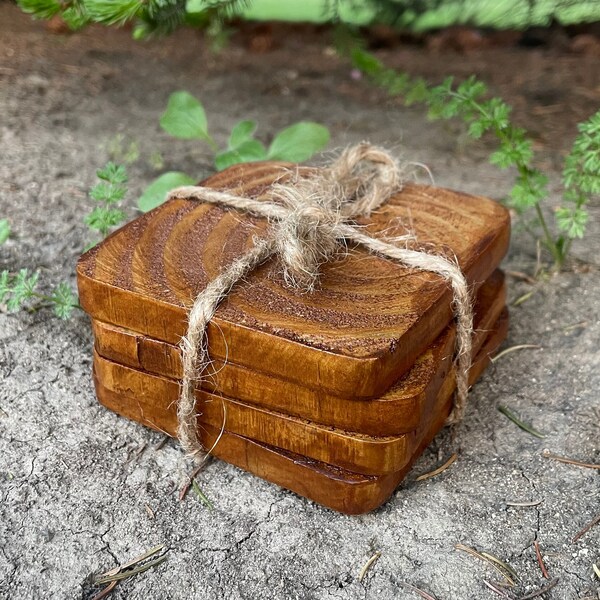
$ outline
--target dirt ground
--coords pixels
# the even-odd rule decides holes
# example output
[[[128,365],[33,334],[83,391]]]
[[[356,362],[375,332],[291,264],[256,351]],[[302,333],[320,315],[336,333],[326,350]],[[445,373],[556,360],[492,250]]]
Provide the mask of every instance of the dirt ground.
[[[490,553],[510,564],[519,575],[518,598],[545,586],[532,542],[538,541],[550,576],[560,580],[545,599],[600,598],[599,582],[592,565],[600,565],[600,525],[573,543],[572,538],[600,512],[600,471],[544,459],[542,450],[600,464],[600,302],[598,206],[594,204],[588,238],[575,246],[576,263],[570,269],[535,286],[510,278],[510,301],[534,290],[529,300],[511,308],[512,324],[507,346],[536,343],[542,349],[515,351],[499,360],[473,389],[468,416],[452,437],[448,430],[439,435],[389,502],[377,512],[359,517],[341,516],[225,464],[213,461],[199,480],[215,509],[210,511],[192,496],[179,503],[176,488],[183,474],[179,450],[172,441],[157,449],[161,436],[109,413],[96,403],[91,380],[91,333],[88,319],[82,313],[63,323],[44,311],[14,315],[0,314],[0,599],[92,598],[91,575],[110,569],[161,543],[168,547],[165,563],[117,586],[111,598],[293,599],[418,598],[410,584],[438,599],[480,599],[499,597],[482,582],[502,579],[487,564],[454,548],[458,542]],[[69,36],[53,35],[5,2],[0,5],[0,218],[9,218],[15,235],[0,250],[0,269],[40,268],[44,282],[73,281],[74,262],[90,239],[82,220],[91,208],[86,193],[118,132],[137,142],[141,158],[130,167],[132,217],[136,194],[157,174],[149,156],[159,150],[167,169],[183,170],[200,177],[210,172],[210,153],[202,144],[172,141],[158,128],[158,119],[172,90],[187,89],[205,102],[212,134],[221,142],[239,118],[257,118],[263,140],[291,122],[306,118],[324,123],[332,131],[332,148],[365,139],[397,149],[408,159],[429,164],[437,184],[500,198],[511,186],[511,174],[487,166],[490,142],[467,143],[459,125],[427,122],[421,108],[408,109],[352,76],[347,65],[334,55],[326,32],[284,31],[266,53],[252,52],[242,34],[219,56],[207,51],[197,32],[185,31],[161,41],[135,44],[127,31],[90,30]],[[576,122],[597,111],[600,98],[600,62],[597,56],[572,54],[559,47],[496,47],[465,54],[447,50],[436,54],[414,46],[397,46],[380,53],[385,62],[432,79],[476,73],[515,107],[515,120],[533,131],[543,167],[553,175],[550,208],[558,202],[560,163],[574,136]],[[505,269],[532,273],[536,265],[535,245],[517,227]],[[495,408],[504,404],[547,436],[541,440],[521,430]],[[418,483],[415,477],[441,464],[453,452],[459,453],[456,463],[440,476]],[[382,553],[361,582],[357,575],[374,552]],[[538,501],[536,506],[507,506]]]

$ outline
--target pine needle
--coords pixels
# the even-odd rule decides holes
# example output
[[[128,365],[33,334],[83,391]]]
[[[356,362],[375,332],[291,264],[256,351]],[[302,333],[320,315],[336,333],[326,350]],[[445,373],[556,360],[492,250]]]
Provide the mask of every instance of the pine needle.
[[[547,585],[527,595],[521,597],[519,600],[531,600],[540,596],[546,593],[555,587],[559,583],[559,578],[554,578],[556,579],[551,580]]]
[[[545,434],[541,433],[520,419],[506,407],[499,405],[498,410],[508,418],[520,428],[525,431],[536,437],[541,439],[545,438]]]
[[[434,477],[443,472],[455,462],[457,458],[457,454],[455,453],[450,456],[450,457],[444,464],[432,471],[421,475],[416,478],[416,481],[422,481]]]
[[[535,541],[534,542],[534,546],[537,560],[543,575],[545,579],[550,579],[550,577],[544,562],[542,556],[539,544],[537,540]]]
[[[377,551],[374,555],[369,558],[369,559],[362,568],[359,574],[358,581],[362,582],[365,576],[368,571],[377,561],[381,557],[381,552]]]
[[[93,596],[92,600],[101,600],[109,595],[114,589],[118,583],[118,581],[112,581],[111,583],[99,592],[94,596]]]
[[[515,345],[505,349],[490,359],[494,363],[504,356],[515,351],[523,349],[541,349],[541,346],[533,344],[523,344],[519,345]]]
[[[214,506],[210,499],[206,496],[197,483],[195,479],[192,479],[192,488],[203,505],[204,504],[209,510],[213,510]]]
[[[105,583],[114,584],[119,581],[136,575],[162,563],[167,558],[166,554],[139,567],[133,568],[137,565],[161,552],[166,547],[162,544],[152,548],[141,555],[122,565],[116,567],[106,572],[95,578],[94,583],[100,585]],[[105,588],[102,592],[106,592]],[[98,596],[101,598],[105,596]]]
[[[97,585],[123,580],[135,576],[152,568],[159,565],[167,559],[166,554],[156,559],[148,562],[136,568],[130,568],[121,572],[96,579],[95,582]]]
[[[528,300],[534,295],[535,291],[536,290],[531,290],[518,298],[513,302],[513,306],[518,306],[522,304]]]
[[[501,562],[497,559],[493,560],[489,558],[490,555],[485,555],[479,552],[472,548],[459,543],[455,545],[455,549],[463,551],[487,563],[495,569],[498,573],[504,577],[511,586],[516,586],[516,582],[509,576],[510,571],[505,570],[505,568],[500,566]]]
[[[408,583],[404,582],[400,582],[401,584],[417,594],[424,600],[436,600],[436,598],[430,594],[421,589],[414,586]]]
[[[525,502],[507,501],[504,503],[508,506],[513,507],[524,507],[522,508],[534,507],[539,506],[544,501],[543,499],[539,499],[539,500],[529,502]]]
[[[600,522],[600,514],[599,514],[589,523],[577,533],[574,537],[572,541],[572,543],[576,543],[584,535],[596,525]]]
[[[491,554],[481,550],[480,554],[484,557],[495,563],[507,571],[511,576],[515,582],[519,582],[519,577],[515,570],[507,563],[498,558]]]
[[[590,463],[586,463],[581,461],[558,455],[551,453],[549,450],[545,449],[542,452],[542,457],[550,459],[555,460],[559,462],[576,466],[584,468],[596,469],[600,469],[600,464]]]
[[[507,592],[507,591],[496,585],[486,580],[483,580],[483,582],[486,586],[497,594],[505,598],[511,599],[515,598]]]

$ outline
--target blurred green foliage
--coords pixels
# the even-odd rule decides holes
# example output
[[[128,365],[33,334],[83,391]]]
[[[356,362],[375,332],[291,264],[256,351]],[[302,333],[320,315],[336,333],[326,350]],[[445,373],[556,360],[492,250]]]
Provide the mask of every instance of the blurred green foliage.
[[[253,20],[277,20],[299,22],[339,22],[356,25],[384,23],[417,31],[423,31],[452,25],[465,24],[485,27],[521,29],[532,26],[547,26],[554,22],[570,24],[600,20],[600,6],[597,0],[320,0],[54,0],[17,0],[22,9],[38,18],[48,19],[59,13],[70,27],[77,29],[91,23],[99,23],[110,26],[119,26],[129,22],[135,22],[134,37],[142,38],[157,34],[167,34],[183,24],[202,26],[210,29],[213,24],[237,17]]]

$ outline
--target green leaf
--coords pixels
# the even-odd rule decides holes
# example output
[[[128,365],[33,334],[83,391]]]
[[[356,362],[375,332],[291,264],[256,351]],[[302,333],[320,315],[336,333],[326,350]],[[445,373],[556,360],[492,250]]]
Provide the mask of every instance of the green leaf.
[[[39,276],[38,272],[30,275],[28,269],[21,269],[12,282],[12,289],[7,302],[7,307],[10,312],[20,309],[25,301],[33,296],[38,280]]]
[[[571,208],[563,207],[556,210],[555,216],[559,230],[566,233],[569,238],[582,238],[584,235],[587,223],[589,219],[589,215],[587,211],[579,207]]]
[[[9,272],[7,270],[3,270],[0,274],[0,304],[2,304],[10,292],[11,290],[11,284]]]
[[[235,125],[231,132],[228,143],[228,149],[232,150],[236,149],[244,143],[252,139],[254,133],[257,127],[257,122],[250,120],[244,120]]]
[[[67,319],[70,317],[73,310],[77,305],[77,297],[73,292],[70,286],[66,283],[62,281],[54,290],[50,298],[50,299],[54,305],[54,312],[60,319]]]
[[[90,197],[95,200],[107,204],[115,203],[121,201],[125,196],[126,192],[126,188],[122,186],[115,186],[109,183],[101,182],[90,189]]]
[[[11,230],[10,225],[7,219],[0,219],[0,244],[2,244],[6,242],[10,234]]]
[[[319,124],[311,122],[299,122],[279,132],[273,140],[269,148],[267,156],[270,159],[281,160],[295,162],[301,162],[309,159],[318,151],[322,149],[327,145],[330,136],[327,128]]]
[[[160,119],[160,125],[166,132],[180,139],[201,139],[213,143],[208,131],[207,120],[204,108],[200,102],[193,96],[187,92],[183,91],[179,91],[172,94],[169,98],[167,107]]]
[[[167,172],[157,178],[147,187],[138,201],[138,207],[144,212],[150,211],[164,202],[166,196],[169,191],[177,187],[185,185],[190,185],[194,184],[196,180],[181,172]]]
[[[429,89],[426,83],[423,79],[419,78],[415,82],[411,84],[411,86],[405,97],[405,104],[409,106],[414,103],[418,103],[423,102],[427,100],[429,96]]]
[[[83,220],[91,229],[99,231],[103,236],[107,235],[111,228],[112,228],[124,221],[126,217],[125,213],[122,210],[114,208],[108,208],[101,206],[96,208]]]
[[[125,167],[121,165],[118,165],[112,162],[108,162],[102,169],[97,170],[96,174],[98,178],[113,184],[115,185],[127,183],[128,179],[127,173]]]
[[[204,11],[208,8],[206,0],[186,0],[186,13],[200,13]]]
[[[61,3],[57,0],[18,0],[18,5],[24,12],[32,14],[35,17],[41,19],[50,19],[61,10]]]
[[[79,7],[71,6],[62,12],[61,16],[70,29],[74,31],[81,29],[90,22],[89,16],[81,4]]]
[[[93,2],[87,1],[85,5],[91,19],[95,22],[102,23],[108,25],[122,25],[136,17],[145,4],[144,0],[93,0]]]
[[[372,54],[356,47],[351,54],[351,60],[353,65],[358,69],[368,75],[373,76],[381,72],[384,68],[383,64]]]
[[[487,130],[486,125],[484,121],[480,119],[476,119],[469,124],[468,130],[468,134],[472,137],[476,139],[480,138]]]
[[[235,164],[246,162],[253,162],[267,159],[267,150],[259,140],[248,140],[235,149],[222,152],[215,157],[215,167],[220,171]]]

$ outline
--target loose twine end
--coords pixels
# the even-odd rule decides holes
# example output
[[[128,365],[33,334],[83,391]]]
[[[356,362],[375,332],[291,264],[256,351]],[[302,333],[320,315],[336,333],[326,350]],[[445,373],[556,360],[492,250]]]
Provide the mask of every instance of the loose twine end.
[[[457,391],[455,404],[448,423],[458,423],[464,415],[468,391],[468,376],[471,364],[472,308],[468,285],[457,263],[437,254],[398,247],[389,241],[372,237],[354,224],[356,218],[370,215],[403,187],[401,170],[395,159],[386,151],[364,142],[346,149],[327,167],[308,177],[301,177],[296,173],[287,181],[274,184],[270,190],[271,200],[261,201],[201,186],[187,186],[173,190],[167,198],[186,198],[220,205],[268,219],[272,225],[267,237],[256,240],[254,246],[230,265],[197,296],[189,314],[187,332],[180,345],[183,357],[183,375],[177,411],[179,441],[188,455],[199,461],[207,454],[198,435],[195,390],[209,362],[205,339],[206,328],[220,303],[238,282],[272,257],[277,257],[283,268],[284,279],[287,285],[308,292],[314,290],[318,283],[321,266],[345,250],[345,243],[351,242],[362,246],[374,253],[412,268],[437,273],[451,283],[454,299],[453,304],[457,329],[455,366]]]

